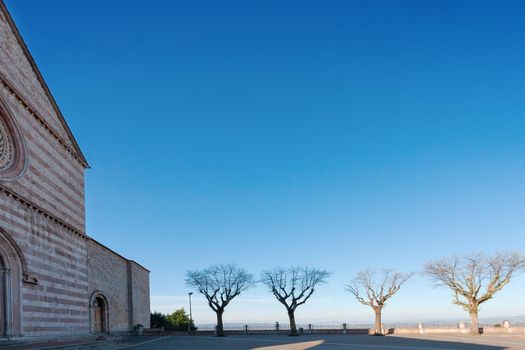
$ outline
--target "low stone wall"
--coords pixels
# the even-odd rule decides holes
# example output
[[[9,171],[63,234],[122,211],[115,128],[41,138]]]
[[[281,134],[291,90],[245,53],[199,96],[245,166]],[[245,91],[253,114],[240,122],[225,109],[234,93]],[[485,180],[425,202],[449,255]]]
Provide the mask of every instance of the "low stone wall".
[[[435,334],[469,334],[470,330],[468,326],[463,323],[459,323],[457,327],[447,326],[425,326],[423,323],[413,327],[395,327],[389,328],[384,333],[391,334],[396,334],[400,335],[405,334],[426,334],[430,335]],[[480,327],[480,331],[482,334],[495,335],[521,334],[525,334],[525,326],[512,326],[509,321],[504,321],[502,325],[496,326],[490,326]]]
[[[521,335],[525,334],[525,326],[513,326],[508,328],[504,327],[483,327],[482,330],[483,334],[521,334]]]
[[[395,327],[387,329],[387,334],[395,334],[399,335],[406,334],[468,334],[470,329],[450,328],[428,328],[406,327]]]
[[[302,334],[368,334],[369,330],[367,329],[346,329],[346,330],[334,328],[335,329],[321,329],[303,330]],[[290,332],[287,330],[279,330],[279,331],[268,329],[270,330],[259,330],[225,330],[226,335],[265,335],[273,334],[286,335]],[[190,333],[182,331],[163,331],[159,329],[146,329],[144,335],[157,335],[161,334],[166,335],[205,335],[210,336],[214,335],[214,331],[209,330],[199,331],[194,332]]]
[[[470,329],[464,323],[460,323],[456,326],[452,325],[432,325],[426,326],[422,324],[411,326],[384,328],[384,334],[391,335],[414,335],[465,334],[469,334]],[[299,333],[304,334],[368,334],[372,335],[375,330],[366,328],[347,328],[344,323],[340,328],[315,328],[315,326],[310,325],[305,329],[298,328]],[[512,334],[525,335],[525,326],[511,326],[509,322],[505,322],[501,325],[480,327],[480,333],[490,335],[508,335]],[[290,331],[286,329],[251,329],[246,325],[243,329],[225,330],[225,335],[252,335],[275,334],[286,335]],[[215,332],[212,330],[198,330],[192,333],[184,332],[165,331],[162,329],[146,329],[145,335],[157,335],[160,333],[174,335],[207,335],[212,336]]]

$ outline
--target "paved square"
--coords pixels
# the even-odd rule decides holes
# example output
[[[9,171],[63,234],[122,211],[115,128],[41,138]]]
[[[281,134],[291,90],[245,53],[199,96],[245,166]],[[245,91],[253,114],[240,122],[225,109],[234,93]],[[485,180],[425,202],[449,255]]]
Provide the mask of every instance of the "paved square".
[[[512,350],[525,349],[525,336],[480,336],[476,337],[464,336],[397,336],[375,337],[364,335],[305,335],[295,338],[279,335],[251,335],[247,336],[230,336],[222,338],[203,336],[171,336],[151,338],[136,338],[126,347],[141,350],[174,349],[193,350],[206,350],[210,349],[227,350],[301,350],[309,349],[316,350],[354,349],[379,350],[398,350],[402,349],[415,350],[498,350],[503,349]]]

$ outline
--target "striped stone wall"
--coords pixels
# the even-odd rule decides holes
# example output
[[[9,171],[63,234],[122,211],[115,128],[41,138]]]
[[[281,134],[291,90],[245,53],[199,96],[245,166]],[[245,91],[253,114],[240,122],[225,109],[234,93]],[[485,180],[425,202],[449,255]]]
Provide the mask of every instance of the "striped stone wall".
[[[33,68],[25,53],[20,45],[12,28],[8,25],[6,15],[0,11],[0,63],[1,61],[0,70],[9,81],[11,81],[16,89],[26,96],[27,99],[36,110],[54,130],[64,139],[68,139],[66,131],[59,120],[56,112],[53,107],[47,99],[45,92],[37,77],[34,73]]]
[[[0,292],[9,294],[7,302],[0,300],[1,321],[9,324],[10,334],[3,334],[0,328],[0,336],[47,336],[67,334],[87,334],[93,331],[91,299],[94,294],[102,296],[109,303],[108,328],[110,332],[129,331],[137,322],[149,327],[149,271],[89,238],[85,232],[84,173],[87,164],[69,130],[8,14],[4,4],[0,1],[0,117],[9,127],[16,126],[15,139],[23,143],[23,152],[18,152],[17,159],[24,159],[19,176],[10,178],[0,171],[0,277],[10,284],[0,283]]]
[[[64,150],[31,115],[4,86],[0,86],[0,97],[8,107],[14,116],[26,144],[28,164],[25,175],[14,181],[1,181],[0,186],[26,199],[36,206],[75,229],[82,234],[85,230],[84,197],[84,168]]]
[[[27,270],[37,280],[37,284],[26,282],[16,278],[11,282],[21,285],[21,312],[14,312],[15,321],[22,323],[22,334],[28,336],[59,334],[71,333],[69,334],[88,333],[87,292],[88,278],[86,262],[87,256],[86,239],[72,233],[67,229],[9,195],[2,193],[0,197],[0,226],[16,243],[20,249],[27,265]]]
[[[67,223],[80,232],[85,232],[84,195],[84,166],[72,156],[66,145],[62,144],[59,140],[69,140],[48,98],[37,80],[36,75],[17,41],[13,31],[7,22],[6,15],[0,11],[0,97],[9,107],[19,127],[27,147],[28,168],[26,174],[17,181],[7,182],[2,182],[1,186],[7,188],[28,199],[34,204]],[[62,139],[56,138],[61,135]]]
[[[21,333],[26,336],[88,333],[88,304],[87,239],[84,235],[85,226],[84,201],[84,165],[74,158],[66,144],[73,144],[37,77],[36,73],[8,21],[7,13],[0,11],[0,99],[10,118],[14,120],[25,144],[26,172],[16,180],[0,180],[0,228],[15,241],[25,262],[26,273],[30,275],[25,282],[16,278],[11,283],[21,286],[21,310],[14,310],[15,323],[21,323]]]

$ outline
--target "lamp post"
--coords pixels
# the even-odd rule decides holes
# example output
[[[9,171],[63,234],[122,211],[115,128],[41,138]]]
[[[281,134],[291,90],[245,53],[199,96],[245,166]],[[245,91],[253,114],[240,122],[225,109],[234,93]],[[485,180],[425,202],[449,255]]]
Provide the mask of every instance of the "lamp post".
[[[191,297],[193,293],[194,292],[190,292],[188,293],[189,299],[189,305],[190,317],[188,327],[188,333],[191,333],[192,317],[192,312],[191,301]]]

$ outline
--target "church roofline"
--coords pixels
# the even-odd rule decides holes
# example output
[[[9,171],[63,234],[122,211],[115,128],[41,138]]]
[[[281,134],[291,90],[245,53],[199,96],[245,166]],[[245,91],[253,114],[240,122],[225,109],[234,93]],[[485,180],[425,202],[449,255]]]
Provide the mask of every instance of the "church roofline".
[[[57,104],[39,69],[21,35],[3,0],[0,0],[0,10],[4,13],[8,23],[10,26],[19,44],[27,58],[34,72],[46,95],[53,107],[59,119],[70,139],[71,139],[74,150],[80,162],[85,168],[89,168],[89,165],[76,140],[71,130]]]
[[[148,272],[152,272],[146,268],[142,265],[133,260],[128,259],[120,254],[116,252],[110,248],[99,242],[90,236],[88,236],[88,239],[94,243],[105,249],[115,255],[121,258],[127,262],[136,264],[138,266]]]

